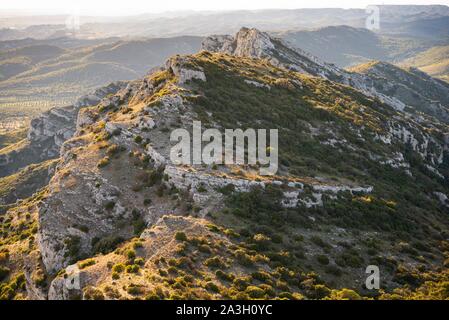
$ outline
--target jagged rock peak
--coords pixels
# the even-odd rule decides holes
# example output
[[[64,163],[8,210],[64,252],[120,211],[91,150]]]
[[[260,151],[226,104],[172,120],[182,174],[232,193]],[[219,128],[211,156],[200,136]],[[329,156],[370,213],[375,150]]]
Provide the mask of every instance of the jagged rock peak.
[[[267,57],[275,47],[269,35],[254,28],[251,29],[243,27],[234,37],[227,35],[217,35],[207,38],[203,43],[203,49],[214,52],[222,52],[239,56],[262,58]]]
[[[216,35],[206,38],[203,42],[201,49],[212,52],[219,52],[237,56],[264,59],[268,60],[273,65],[296,71],[305,74],[332,79],[341,76],[342,71],[334,66],[323,62],[310,54],[292,46],[280,39],[272,37],[268,34],[255,29],[243,28],[233,37],[228,35]]]

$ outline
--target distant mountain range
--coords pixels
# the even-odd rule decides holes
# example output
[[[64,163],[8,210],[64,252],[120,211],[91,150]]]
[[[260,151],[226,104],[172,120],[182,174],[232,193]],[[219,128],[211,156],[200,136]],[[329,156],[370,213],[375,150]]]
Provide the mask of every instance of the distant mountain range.
[[[267,31],[285,31],[293,29],[307,29],[341,25],[347,25],[355,27],[365,27],[369,14],[363,9],[312,9],[278,10],[271,9],[267,10],[248,10],[220,12],[190,12],[168,13],[156,15],[142,15],[131,17],[105,18],[81,17],[81,29],[76,33],[81,38],[120,36],[169,37],[185,35],[205,36],[212,33],[221,34],[236,32],[242,26],[253,27]],[[444,17],[449,16],[449,7],[438,5],[416,6],[394,6],[379,6],[382,32],[396,32],[409,33],[418,28],[420,32],[431,34],[437,26],[438,36],[444,33],[446,22]],[[27,17],[10,17],[0,18],[0,26],[19,26],[19,28],[0,30],[0,40],[17,39],[22,37],[45,38],[51,36],[61,36],[71,31],[65,29],[65,21],[68,16],[60,16],[50,17],[44,20],[40,17],[33,18]],[[40,26],[29,28],[33,24]]]

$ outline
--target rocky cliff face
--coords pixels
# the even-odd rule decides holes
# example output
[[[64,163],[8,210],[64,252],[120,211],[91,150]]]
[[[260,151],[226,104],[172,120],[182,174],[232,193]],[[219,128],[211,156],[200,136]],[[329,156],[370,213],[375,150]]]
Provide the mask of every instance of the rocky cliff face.
[[[372,87],[376,90],[386,95],[396,97],[404,103],[403,111],[413,113],[423,113],[433,117],[436,119],[445,123],[449,123],[449,84],[438,79],[432,77],[425,73],[413,68],[405,69],[400,68],[387,63],[377,61],[370,63],[361,65],[350,69],[356,72],[369,76],[372,81]]]

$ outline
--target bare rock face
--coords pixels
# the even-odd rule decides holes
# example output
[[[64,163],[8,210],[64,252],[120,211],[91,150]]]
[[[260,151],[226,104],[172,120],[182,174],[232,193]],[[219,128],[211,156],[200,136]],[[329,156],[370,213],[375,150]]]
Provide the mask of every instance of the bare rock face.
[[[106,96],[116,92],[125,86],[126,82],[116,82],[97,90],[93,93],[82,97],[73,105],[64,107],[54,108],[44,113],[31,121],[30,129],[28,134],[28,138],[30,141],[41,142],[51,139],[53,143],[53,147],[48,150],[48,157],[53,157],[59,154],[59,149],[65,141],[72,137],[76,127],[76,120],[80,109],[84,107],[96,105]]]
[[[203,70],[200,69],[196,70],[191,69],[185,66],[185,60],[180,56],[176,56],[169,59],[166,63],[166,69],[172,71],[179,79],[179,84],[181,85],[193,79],[197,79],[202,81],[206,81],[206,77]]]

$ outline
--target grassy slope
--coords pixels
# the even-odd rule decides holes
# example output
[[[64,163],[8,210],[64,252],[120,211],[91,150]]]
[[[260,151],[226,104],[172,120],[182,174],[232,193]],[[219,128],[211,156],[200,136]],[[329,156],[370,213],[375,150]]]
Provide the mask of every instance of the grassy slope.
[[[27,129],[19,129],[17,130],[5,130],[5,132],[4,133],[0,133],[0,150],[18,142],[23,139],[26,138],[27,133]]]
[[[43,187],[48,183],[50,176],[49,171],[54,168],[58,160],[50,160],[39,164],[31,165],[10,176],[0,178],[0,205],[4,205],[12,203],[19,199],[24,199],[29,197],[37,190]]]
[[[432,48],[413,57],[405,60],[400,63],[407,66],[414,66],[431,75],[445,80],[449,80],[449,46],[440,46]]]

